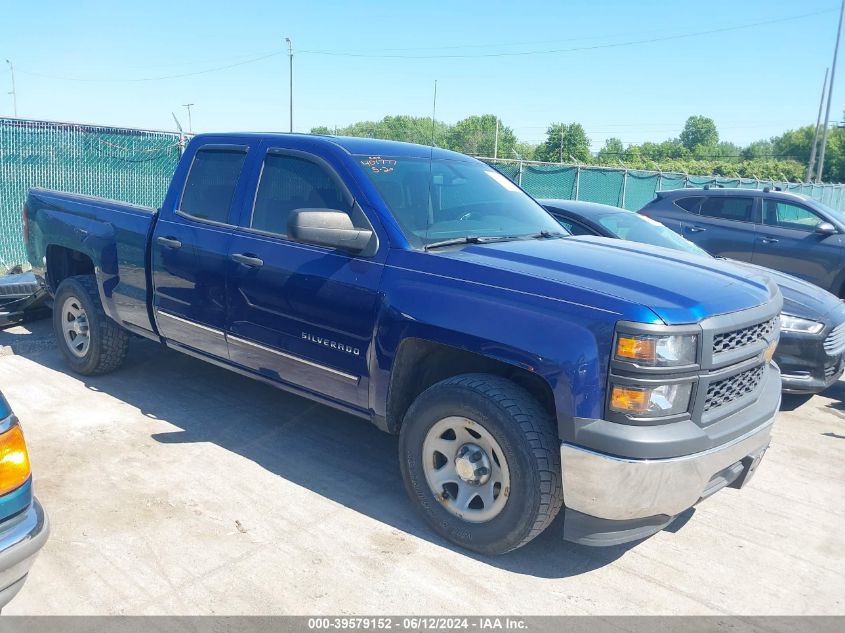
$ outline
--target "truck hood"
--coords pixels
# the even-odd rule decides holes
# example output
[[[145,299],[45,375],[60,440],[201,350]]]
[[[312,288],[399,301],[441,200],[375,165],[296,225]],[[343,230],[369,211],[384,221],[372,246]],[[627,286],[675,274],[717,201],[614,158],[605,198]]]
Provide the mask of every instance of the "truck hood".
[[[816,285],[785,273],[745,262],[727,260],[732,264],[742,268],[754,274],[765,275],[778,285],[783,296],[783,313],[819,321],[827,317],[834,311],[842,308],[843,302],[839,298]]]
[[[696,323],[707,317],[752,308],[768,302],[777,294],[777,289],[764,274],[739,269],[726,261],[698,256],[654,246],[603,237],[581,236],[561,239],[512,241],[469,246],[447,251],[436,251],[438,256],[514,273],[522,276],[595,292],[649,308],[666,324]],[[529,283],[521,284],[515,290],[536,291]],[[565,298],[565,291],[559,294]]]

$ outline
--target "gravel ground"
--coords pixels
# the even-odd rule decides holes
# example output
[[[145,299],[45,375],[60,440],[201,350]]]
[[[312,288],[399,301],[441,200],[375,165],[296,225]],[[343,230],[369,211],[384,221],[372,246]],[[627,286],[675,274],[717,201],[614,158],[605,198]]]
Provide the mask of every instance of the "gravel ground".
[[[665,531],[634,545],[595,549],[561,542],[558,524],[521,550],[493,559],[459,551],[428,530],[404,495],[398,468],[396,439],[359,420],[144,341],[134,341],[126,367],[111,375],[91,379],[72,375],[65,368],[45,321],[0,332],[0,386],[24,425],[34,467],[36,492],[52,519],[52,534],[21,592],[3,614],[763,614],[845,614],[845,381],[817,397],[785,399],[768,455],[746,490],[723,490]]]

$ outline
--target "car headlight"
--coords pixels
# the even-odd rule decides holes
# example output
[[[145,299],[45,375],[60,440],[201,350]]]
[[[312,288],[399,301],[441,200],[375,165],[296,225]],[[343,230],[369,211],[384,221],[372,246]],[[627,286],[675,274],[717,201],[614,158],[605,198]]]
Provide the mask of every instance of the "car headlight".
[[[617,336],[615,354],[616,359],[625,361],[634,362],[640,365],[658,367],[684,366],[696,363],[697,352],[697,335],[635,335],[621,334]]]
[[[650,386],[611,385],[610,410],[634,416],[649,417],[667,416],[682,413],[688,410],[692,386],[690,382],[667,385]]]
[[[824,328],[824,324],[816,321],[787,314],[781,314],[779,319],[781,332],[792,332],[808,334],[815,334],[819,332]]]

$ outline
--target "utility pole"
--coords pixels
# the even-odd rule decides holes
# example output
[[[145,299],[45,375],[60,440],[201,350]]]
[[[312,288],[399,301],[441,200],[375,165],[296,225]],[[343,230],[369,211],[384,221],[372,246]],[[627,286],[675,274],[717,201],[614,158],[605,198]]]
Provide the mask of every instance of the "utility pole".
[[[823,132],[821,149],[816,177],[818,183],[822,178],[829,122],[831,103],[833,95],[833,90],[838,52],[843,22],[843,18],[845,15],[845,0],[843,0],[841,7],[833,60],[831,68],[830,82],[828,90],[828,94]]]
[[[190,134],[192,134],[192,122],[191,107],[195,105],[194,103],[189,103],[187,104],[183,104],[183,105],[187,110],[189,133]]]
[[[286,36],[285,40],[288,46],[289,64],[289,76],[290,84],[289,88],[290,92],[290,103],[289,107],[290,113],[290,126],[289,131],[293,133],[293,61],[292,42],[290,38]]]
[[[9,67],[11,75],[11,92],[7,93],[12,97],[13,105],[13,113],[15,118],[17,118],[17,114],[16,93],[15,83],[14,68],[12,62],[8,59],[5,60]]]
[[[817,121],[811,153],[809,160],[806,178],[806,182],[811,182],[813,178],[813,172],[816,154],[818,139],[820,131],[821,118],[824,102],[828,76],[829,72],[829,68],[826,68],[817,118]]]
[[[493,159],[497,159],[498,150],[499,128],[499,120],[496,116],[496,122],[494,142],[494,154]]]

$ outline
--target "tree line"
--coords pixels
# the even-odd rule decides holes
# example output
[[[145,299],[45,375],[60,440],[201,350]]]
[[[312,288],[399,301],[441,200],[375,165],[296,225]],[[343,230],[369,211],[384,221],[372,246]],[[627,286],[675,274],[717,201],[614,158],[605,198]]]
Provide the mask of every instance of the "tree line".
[[[797,181],[804,181],[816,128],[813,124],[741,146],[721,139],[715,122],[707,116],[690,116],[677,137],[658,142],[625,145],[619,138],[609,138],[595,155],[590,152],[590,139],[580,123],[554,123],[548,126],[545,140],[538,144],[521,142],[510,127],[493,114],[471,115],[453,124],[437,121],[433,123],[431,117],[387,116],[379,121],[364,121],[338,128],[321,126],[310,129],[312,134],[370,137],[433,145],[476,156],[571,163],[641,170],[654,170],[692,174]],[[835,127],[829,131],[822,182],[845,182],[845,128]]]

